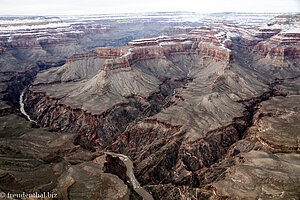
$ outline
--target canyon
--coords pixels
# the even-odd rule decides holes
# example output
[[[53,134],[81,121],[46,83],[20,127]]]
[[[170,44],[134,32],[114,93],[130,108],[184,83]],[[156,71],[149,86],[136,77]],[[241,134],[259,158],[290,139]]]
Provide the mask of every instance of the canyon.
[[[1,71],[0,114],[0,191],[17,193],[28,192],[54,192],[62,199],[258,199],[298,199],[300,194],[300,126],[300,16],[296,14],[244,14],[240,13],[200,14],[184,12],[174,13],[162,13],[61,17],[0,18],[0,67]]]

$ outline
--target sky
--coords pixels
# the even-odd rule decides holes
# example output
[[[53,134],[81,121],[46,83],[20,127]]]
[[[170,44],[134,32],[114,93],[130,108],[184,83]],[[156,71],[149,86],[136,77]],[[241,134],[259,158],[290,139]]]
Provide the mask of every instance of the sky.
[[[0,15],[63,15],[86,14],[120,13],[152,12],[183,11],[189,11],[202,13],[223,12],[300,12],[300,0],[145,0],[69,0],[0,0]]]

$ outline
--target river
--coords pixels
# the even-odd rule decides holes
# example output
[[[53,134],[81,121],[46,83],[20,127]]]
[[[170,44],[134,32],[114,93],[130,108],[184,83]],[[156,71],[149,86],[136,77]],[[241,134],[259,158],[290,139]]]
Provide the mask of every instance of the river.
[[[25,87],[22,92],[19,99],[20,109],[21,113],[25,116],[26,116],[26,118],[31,122],[35,122],[36,124],[36,121],[32,120],[28,114],[26,112],[24,108],[24,93],[26,92],[27,88],[28,87]]]
[[[133,162],[126,156],[122,154],[119,154],[111,152],[105,152],[105,153],[119,158],[125,165],[127,169],[126,174],[129,178],[132,185],[135,191],[145,200],[153,200],[153,197],[142,187],[141,187],[139,183],[135,177],[133,170]]]

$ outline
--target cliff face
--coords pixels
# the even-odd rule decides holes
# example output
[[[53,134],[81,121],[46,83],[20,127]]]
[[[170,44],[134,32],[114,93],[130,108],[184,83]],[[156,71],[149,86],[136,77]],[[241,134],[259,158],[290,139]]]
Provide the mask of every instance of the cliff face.
[[[300,24],[300,18],[298,14],[294,16],[289,16],[279,17],[271,21],[268,25],[271,29],[273,27],[283,31],[278,31],[278,33],[269,38],[265,41],[260,42],[257,46],[256,49],[260,55],[264,56],[269,59],[273,59],[277,60],[281,62],[288,60],[298,59],[300,54],[299,55],[300,49],[299,50],[300,42],[300,36],[299,32]]]
[[[77,38],[83,37],[89,34],[101,34],[107,32],[109,29],[98,24],[92,23],[81,23],[83,22],[71,23],[63,22],[60,18],[54,17],[22,17],[18,18],[1,18],[0,21],[1,34],[0,37],[0,46],[11,49],[18,47],[29,47],[42,45],[57,44],[65,44]]]
[[[42,93],[38,92],[27,93],[26,98],[26,102],[31,102],[27,104],[26,108],[33,117],[35,119],[40,122],[40,125],[44,127],[51,127],[55,130],[66,132],[72,132],[81,133],[78,137],[76,143],[80,144],[89,149],[93,149],[97,146],[104,148],[109,145],[113,138],[117,137],[121,133],[128,127],[128,124],[135,123],[137,119],[154,115],[164,108],[173,104],[170,101],[167,106],[165,100],[171,96],[174,89],[181,86],[187,82],[186,80],[167,80],[161,84],[158,91],[151,94],[147,97],[137,96],[134,95],[126,97],[127,102],[116,104],[111,108],[100,114],[93,114],[88,110],[75,109],[69,106],[65,105],[57,98],[49,97]],[[31,105],[35,105],[34,109]],[[38,109],[38,113],[34,111]],[[47,105],[53,105],[50,107]]]
[[[122,47],[111,47],[109,48],[105,47],[103,48],[96,48],[95,51],[96,55],[104,58],[110,58],[119,57],[125,54],[128,50],[128,48]]]
[[[123,47],[109,47],[95,48],[94,53],[84,54],[77,54],[73,55],[66,60],[66,66],[63,66],[63,69],[67,69],[70,64],[76,61],[85,60],[88,62],[95,59],[101,60],[105,60],[103,67],[106,71],[113,70],[120,68],[127,68],[131,65],[137,62],[141,62],[145,60],[158,59],[164,59],[167,57],[180,54],[184,55],[198,55],[205,56],[210,59],[215,60],[221,61],[225,63],[229,63],[232,59],[232,54],[230,50],[222,46],[215,44],[208,43],[205,39],[205,43],[199,38],[197,36],[188,34],[184,37],[164,37],[154,38],[148,39],[136,40],[129,42],[127,46]]]
[[[183,36],[177,37],[172,37],[164,36],[155,38],[136,40],[129,42],[128,45],[122,48],[97,48],[95,51],[96,55],[105,58],[109,58],[112,60],[107,60],[107,65],[112,66],[108,68],[114,68],[113,65],[123,65],[124,68],[129,67],[129,65],[134,63],[138,61],[150,59],[162,59],[169,56],[177,54],[196,54],[209,57],[213,60],[219,60],[228,63],[232,60],[232,55],[231,50],[222,45],[218,42],[217,38],[212,35],[209,37],[203,37],[194,33],[197,31],[193,31],[188,34]],[[196,30],[198,31],[202,29]]]
[[[257,49],[260,55],[267,57],[265,58],[274,59],[283,62],[284,60],[295,59],[299,58],[300,52],[299,46],[300,42],[300,34],[296,33],[282,33],[275,36],[274,36],[265,42],[261,42],[257,45]]]
[[[201,54],[207,55],[213,58],[214,59],[224,61],[229,63],[232,59],[232,52],[227,49],[217,48],[212,47],[210,43],[206,44],[199,43],[198,47]]]

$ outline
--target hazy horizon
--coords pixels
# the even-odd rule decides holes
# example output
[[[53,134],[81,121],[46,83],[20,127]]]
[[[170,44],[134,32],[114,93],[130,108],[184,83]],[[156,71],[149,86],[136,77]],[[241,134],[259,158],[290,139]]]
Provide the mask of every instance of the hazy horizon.
[[[92,0],[86,0],[83,2],[74,2],[70,0],[53,0],[50,2],[43,2],[36,0],[0,0],[1,5],[0,10],[0,15],[12,15],[10,16],[19,15],[72,15],[106,14],[127,13],[161,12],[170,12],[181,11],[186,12],[209,13],[234,12],[257,13],[277,13],[300,12],[300,2],[297,0],[267,0],[263,1],[259,0],[253,0],[250,2],[242,2],[239,0],[230,0],[226,1],[218,0],[201,1],[187,0],[184,1],[180,0],[168,0],[164,1],[154,0],[150,2],[134,0],[130,1],[114,0],[108,1],[98,0],[100,1]]]

